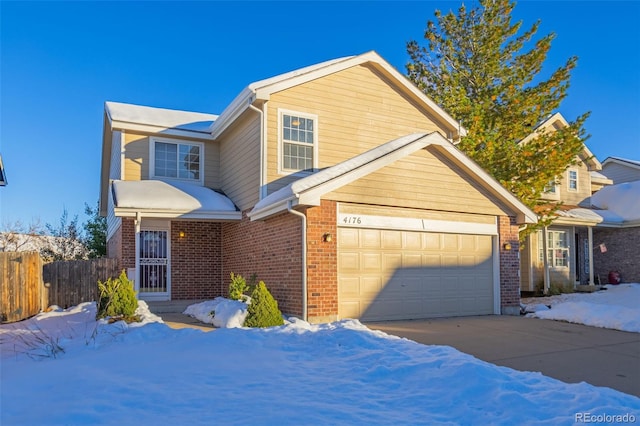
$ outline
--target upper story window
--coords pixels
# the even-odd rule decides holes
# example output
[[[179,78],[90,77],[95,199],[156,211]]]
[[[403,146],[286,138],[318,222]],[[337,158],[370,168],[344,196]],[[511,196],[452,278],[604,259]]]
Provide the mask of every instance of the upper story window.
[[[568,178],[567,182],[569,191],[577,191],[578,189],[578,171],[571,168],[568,172]]]
[[[190,181],[198,183],[203,183],[203,167],[204,145],[201,143],[151,138],[151,158],[150,173],[153,178],[165,178]]]
[[[280,110],[280,127],[279,131],[281,142],[281,171],[287,172],[304,171],[311,171],[317,167],[317,116]]]

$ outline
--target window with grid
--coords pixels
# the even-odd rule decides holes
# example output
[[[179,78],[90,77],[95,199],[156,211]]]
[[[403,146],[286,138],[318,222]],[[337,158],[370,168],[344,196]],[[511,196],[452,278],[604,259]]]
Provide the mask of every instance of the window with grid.
[[[312,170],[314,167],[314,148],[316,133],[315,119],[292,114],[282,114],[281,132],[282,138],[282,168],[289,171]]]
[[[578,171],[576,170],[569,170],[568,173],[568,190],[573,191],[577,191],[578,187]]]
[[[569,267],[569,250],[567,232],[565,231],[548,231],[547,234],[548,238],[547,245],[547,259],[550,267]],[[541,230],[538,234],[539,260],[542,264],[544,260],[543,233]]]
[[[153,172],[155,177],[160,177],[181,179],[197,181],[201,181],[202,151],[202,145],[198,144],[182,143],[176,143],[165,141],[154,141],[154,158],[154,168]]]

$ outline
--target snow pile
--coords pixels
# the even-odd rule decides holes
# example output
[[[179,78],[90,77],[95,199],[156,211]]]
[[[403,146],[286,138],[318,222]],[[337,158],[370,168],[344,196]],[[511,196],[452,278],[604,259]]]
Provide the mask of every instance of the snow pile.
[[[633,283],[631,284],[607,285],[604,290],[592,293],[576,293],[540,298],[523,299],[525,312],[531,317],[564,321],[592,326],[640,333],[640,284]]]
[[[607,215],[607,213],[612,213],[617,216],[624,222],[632,222],[640,220],[640,180],[603,187],[591,196],[591,205],[597,208],[608,210],[608,212],[602,211],[595,211],[606,219],[612,220],[611,214]]]
[[[449,347],[424,345],[370,330],[354,319],[314,326],[295,318],[287,325],[265,329],[221,328],[209,333],[194,329],[172,329],[142,311],[145,324],[136,326],[94,320],[95,305],[84,304],[65,311],[44,313],[24,322],[0,326],[0,348],[3,354],[0,422],[3,426],[36,424],[40,425],[239,424],[338,424],[342,425],[415,424],[574,424],[578,415],[640,417],[640,399],[611,389],[596,387],[585,383],[567,384],[536,373],[518,371],[484,362]],[[64,350],[33,360],[13,345],[31,331],[36,330],[43,336],[61,336],[57,341]]]
[[[246,318],[248,304],[244,302],[232,300],[220,297],[216,297],[213,301],[206,301],[188,306],[183,314],[193,317],[204,323],[212,324],[218,328],[238,328],[242,327]]]

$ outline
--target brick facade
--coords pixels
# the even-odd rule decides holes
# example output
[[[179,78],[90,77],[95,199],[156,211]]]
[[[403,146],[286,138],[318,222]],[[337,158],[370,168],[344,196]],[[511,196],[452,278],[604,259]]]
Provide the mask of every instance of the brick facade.
[[[510,315],[519,315],[520,311],[520,278],[518,274],[519,268],[519,251],[518,226],[514,217],[498,216],[499,247],[500,285],[501,314]],[[512,247],[508,250],[504,247],[508,242]]]
[[[594,274],[600,278],[600,283],[604,284],[608,284],[608,275],[610,271],[619,271],[623,282],[627,282],[640,283],[640,227],[618,228],[603,228],[597,227],[593,229],[594,257]],[[598,247],[603,242],[608,250],[604,254]]]
[[[171,300],[200,299],[212,299],[216,297],[226,295],[226,290],[223,290],[222,261],[222,224],[208,221],[172,221],[171,226]],[[183,237],[179,236],[182,231]]]
[[[135,268],[135,227],[133,219],[123,218],[121,224],[111,237],[107,242],[107,256],[110,258],[115,258],[119,260],[119,267],[125,271],[129,268]]]
[[[335,201],[321,200],[321,206],[307,209],[307,241],[308,253],[307,257],[308,291],[308,318],[310,322],[328,322],[337,320],[338,316],[337,250],[337,205]],[[324,234],[331,235],[331,241],[324,241]]]
[[[251,221],[244,211],[240,222],[222,223],[222,244],[223,284],[225,294],[230,280],[229,278],[231,271],[248,279],[252,274],[256,274],[258,280],[263,280],[278,303],[280,309],[284,313],[300,317],[302,313],[302,219],[292,214],[285,212],[263,221]]]

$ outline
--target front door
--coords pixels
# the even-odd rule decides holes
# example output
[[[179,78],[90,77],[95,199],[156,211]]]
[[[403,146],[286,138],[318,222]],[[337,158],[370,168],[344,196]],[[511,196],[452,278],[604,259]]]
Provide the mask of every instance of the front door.
[[[170,300],[169,256],[170,250],[167,230],[141,230],[139,234],[138,248],[139,268],[139,277],[137,289],[139,293],[139,298],[145,300]]]

